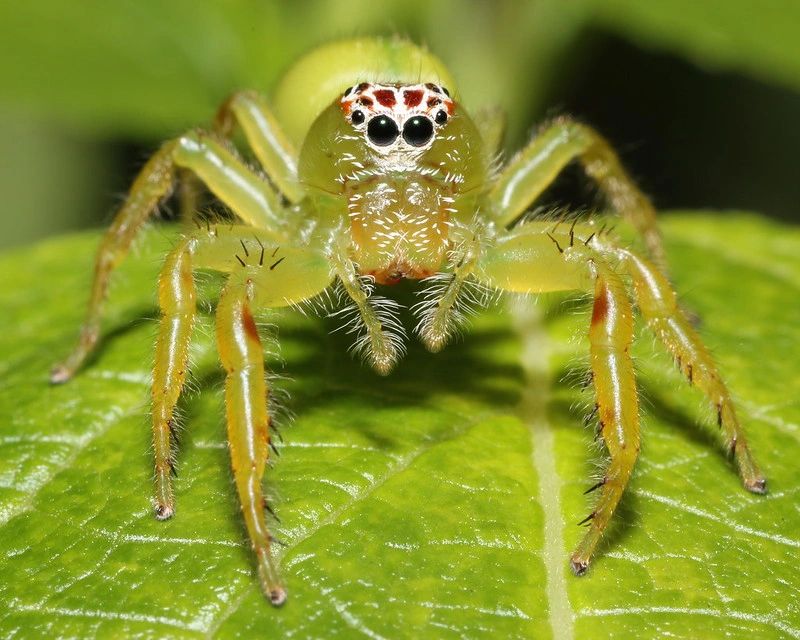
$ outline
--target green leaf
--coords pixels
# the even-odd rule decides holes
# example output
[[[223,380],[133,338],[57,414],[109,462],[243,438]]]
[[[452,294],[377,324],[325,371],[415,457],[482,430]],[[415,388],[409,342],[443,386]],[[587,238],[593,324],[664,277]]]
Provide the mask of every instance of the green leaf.
[[[702,314],[703,330],[737,399],[755,451],[771,483],[768,497],[746,494],[720,448],[703,403],[644,331],[636,349],[645,413],[642,457],[611,532],[588,576],[575,579],[567,569],[567,555],[583,531],[574,525],[590,508],[582,493],[602,456],[581,421],[580,403],[589,400],[572,381],[586,351],[586,316],[574,314],[575,304],[552,303],[509,313],[504,307],[481,314],[463,340],[434,357],[415,345],[394,375],[381,379],[349,358],[346,341],[328,321],[285,313],[277,315],[284,364],[273,359],[273,368],[294,378],[279,385],[289,391],[296,424],[285,432],[281,458],[264,479],[282,521],[275,532],[287,545],[280,558],[291,597],[284,609],[271,608],[259,593],[229,471],[220,396],[220,382],[208,313],[197,330],[193,390],[185,400],[175,519],[159,523],[151,516],[148,381],[155,324],[154,291],[159,259],[174,240],[173,232],[157,226],[122,268],[112,293],[103,345],[95,360],[70,384],[51,388],[46,381],[49,365],[68,351],[82,315],[97,234],[64,237],[0,257],[5,312],[0,321],[0,636],[5,637],[368,637],[573,638],[657,637],[706,638],[800,637],[796,560],[800,546],[797,461],[800,456],[800,414],[797,328],[800,324],[800,232],[755,217],[730,213],[669,216],[664,223],[674,275],[687,306]]]

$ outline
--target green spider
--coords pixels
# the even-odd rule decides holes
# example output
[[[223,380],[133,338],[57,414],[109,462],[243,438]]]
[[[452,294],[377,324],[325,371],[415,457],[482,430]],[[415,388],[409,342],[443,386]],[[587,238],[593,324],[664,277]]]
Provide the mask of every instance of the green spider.
[[[576,575],[583,574],[631,476],[639,449],[639,409],[632,358],[633,310],[627,283],[646,322],[674,356],[680,370],[709,398],[746,489],[764,494],[767,484],[751,454],[728,392],[708,352],[680,307],[664,270],[664,256],[653,207],[628,176],[608,143],[591,129],[566,117],[553,121],[501,169],[495,161],[501,126],[489,116],[474,122],[457,98],[450,75],[438,59],[405,39],[360,39],[329,44],[306,55],[288,72],[274,99],[275,110],[283,115],[284,129],[261,96],[251,92],[235,93],[221,108],[212,131],[194,130],[164,144],[143,167],[98,251],[89,309],[76,348],[51,374],[52,383],[69,381],[98,341],[102,306],[112,272],[127,253],[134,238],[177,182],[201,181],[241,223],[213,225],[183,238],[166,258],[157,286],[161,312],[152,385],[152,421],[155,463],[154,515],[163,521],[175,513],[172,483],[174,410],[186,378],[190,340],[196,312],[195,269],[229,273],[216,310],[216,339],[226,377],[225,394],[229,447],[236,486],[264,595],[277,606],[287,597],[271,552],[262,479],[269,454],[271,424],[262,345],[253,315],[259,309],[302,304],[338,285],[353,313],[357,347],[377,372],[387,375],[404,350],[397,303],[375,293],[405,278],[421,281],[424,302],[411,308],[418,319],[416,334],[431,352],[439,351],[463,319],[475,289],[529,293],[557,291],[593,292],[594,300],[589,332],[591,372],[599,430],[610,457],[589,522],[589,529],[569,560]],[[647,246],[647,259],[620,245],[590,222],[561,225],[524,215],[565,165],[577,159],[616,212],[634,226]],[[250,169],[229,141],[237,124],[267,176]]]

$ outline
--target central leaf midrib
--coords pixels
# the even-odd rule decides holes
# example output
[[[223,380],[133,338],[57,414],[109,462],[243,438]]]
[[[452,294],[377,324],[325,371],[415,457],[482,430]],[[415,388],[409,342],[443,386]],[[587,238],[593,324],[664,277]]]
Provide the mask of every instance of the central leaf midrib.
[[[547,408],[550,392],[549,359],[550,355],[549,338],[542,321],[542,314],[533,300],[522,299],[522,304],[511,310],[515,329],[520,336],[522,347],[521,361],[525,374],[525,384],[520,407],[522,418],[531,431],[532,463],[536,474],[539,491],[539,502],[544,516],[542,557],[545,565],[547,609],[554,640],[572,640],[574,636],[574,623],[575,613],[569,601],[565,572],[564,529],[560,495],[561,483],[555,464],[556,455],[553,430],[547,419]]]

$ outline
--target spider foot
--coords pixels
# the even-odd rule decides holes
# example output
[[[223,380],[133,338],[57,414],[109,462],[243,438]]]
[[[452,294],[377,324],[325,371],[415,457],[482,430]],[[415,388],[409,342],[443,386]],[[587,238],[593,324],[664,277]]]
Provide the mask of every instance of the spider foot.
[[[154,506],[154,510],[155,516],[157,520],[162,521],[166,520],[170,518],[174,515],[174,506],[158,504]]]
[[[70,380],[75,373],[62,364],[60,364],[53,367],[50,373],[49,379],[51,384],[62,384]]]
[[[767,493],[767,482],[766,478],[758,476],[760,477],[745,479],[744,484],[745,488],[749,491],[756,494],[762,494],[762,495]]]
[[[283,605],[287,599],[287,593],[279,576],[277,568],[268,550],[266,549],[257,549],[258,567],[258,576],[262,592],[272,605],[278,607]]]
[[[66,359],[56,365],[51,369],[49,377],[51,384],[62,384],[70,380],[81,366],[94,349],[99,337],[99,330],[96,324],[90,321],[83,326],[77,343],[73,350]]]
[[[570,567],[573,572],[575,576],[581,576],[585,574],[587,570],[589,565],[589,561],[585,559],[581,559],[573,555],[570,559]]]

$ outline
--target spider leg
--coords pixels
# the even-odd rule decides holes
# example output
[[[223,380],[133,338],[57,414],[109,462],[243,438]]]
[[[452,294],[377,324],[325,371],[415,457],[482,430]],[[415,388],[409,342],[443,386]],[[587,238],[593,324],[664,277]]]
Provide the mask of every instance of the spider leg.
[[[552,182],[565,166],[576,158],[590,178],[595,180],[612,207],[636,228],[643,238],[650,256],[663,271],[666,264],[660,231],[656,225],[655,208],[626,172],[609,143],[599,134],[589,127],[566,117],[560,117],[544,128],[517,156],[512,159],[499,175],[489,194],[491,208],[495,213],[497,223],[506,227],[518,219]]]
[[[637,393],[633,363],[629,352],[633,334],[632,308],[623,282],[599,252],[581,242],[570,246],[570,234],[549,234],[542,225],[531,223],[500,239],[481,259],[478,271],[489,285],[511,291],[524,292],[543,292],[565,290],[593,290],[594,304],[589,333],[591,366],[600,430],[610,457],[610,463],[599,486],[600,494],[592,512],[584,521],[590,527],[571,557],[571,566],[576,574],[584,573],[630,479],[639,452],[640,434]]]
[[[346,255],[345,251],[340,248],[332,254],[333,269],[341,284],[345,294],[352,302],[353,306],[345,308],[333,314],[345,316],[355,313],[355,317],[347,317],[347,332],[359,334],[352,350],[362,353],[376,372],[382,375],[388,375],[396,362],[403,354],[405,332],[397,319],[397,304],[392,300],[372,295],[373,284],[369,276],[359,276],[355,265]]]
[[[265,273],[271,274],[288,259],[293,268],[290,273],[281,272],[280,283],[269,282],[269,288],[277,294],[266,301],[267,306],[280,306],[311,297],[330,283],[329,267],[321,254],[309,250],[277,247],[267,232],[245,226],[215,225],[184,238],[166,258],[159,277],[158,300],[162,315],[156,345],[152,390],[152,421],[155,467],[154,506],[157,519],[167,519],[175,513],[172,480],[174,466],[172,451],[174,410],[187,375],[189,346],[196,312],[196,292],[193,273],[198,267],[224,272],[231,272],[243,269],[255,269],[259,276],[258,282],[266,281]],[[252,250],[243,253],[249,244]]]
[[[201,267],[231,273],[217,308],[217,343],[221,361],[226,371],[226,410],[231,459],[237,489],[249,537],[257,557],[258,572],[264,594],[276,605],[282,604],[286,597],[270,552],[271,538],[266,528],[264,510],[268,508],[260,484],[269,453],[270,431],[263,350],[253,316],[256,308],[285,306],[311,298],[329,286],[332,280],[328,260],[322,252],[299,248],[284,248],[269,244],[269,233],[246,226],[231,227],[217,226],[185,238],[166,259],[159,281],[159,302],[162,312],[156,348],[152,395],[155,471],[154,504],[157,519],[166,519],[175,513],[171,472],[173,467],[171,434],[175,407],[186,377],[189,346],[196,308],[193,271]],[[242,242],[250,242],[254,249],[242,257]]]
[[[215,130],[226,137],[230,137],[235,124],[240,124],[249,145],[279,191],[292,203],[298,202],[305,196],[297,178],[297,152],[283,131],[263,97],[254,91],[242,91],[233,94],[224,102],[217,114],[215,121]]]
[[[592,377],[596,395],[595,411],[611,461],[603,479],[593,489],[600,489],[600,496],[588,519],[589,529],[571,557],[572,568],[578,575],[585,571],[631,475],[639,450],[638,401],[633,367],[629,352],[632,336],[632,310],[623,282],[614,269],[619,268],[631,278],[638,305],[650,328],[673,354],[682,372],[705,393],[716,409],[720,427],[724,429],[727,445],[735,458],[744,486],[753,493],[765,493],[766,482],[748,448],[744,432],[737,420],[733,403],[709,353],[677,302],[675,294],[665,275],[651,262],[628,251],[599,240],[575,242],[575,230],[582,235],[589,229],[584,226],[562,233],[551,232],[550,224],[531,222],[501,237],[481,257],[474,273],[488,285],[515,292],[543,292],[563,290],[594,290],[594,304],[589,334]]]
[[[709,352],[678,303],[674,292],[664,275],[649,261],[626,250],[615,249],[623,267],[631,275],[639,308],[650,328],[672,354],[678,367],[691,384],[695,385],[703,391],[715,409],[719,427],[724,430],[726,448],[734,456],[744,487],[754,493],[766,493],[766,480],[760,471],[748,447],[745,434],[737,418],[734,404]]]
[[[270,549],[272,538],[266,527],[263,490],[261,484],[269,454],[270,436],[270,420],[266,401],[268,390],[265,378],[263,351],[252,311],[253,284],[246,273],[231,278],[221,296],[217,310],[217,342],[220,359],[226,371],[225,398],[229,447],[235,482],[249,537],[257,558],[257,572],[265,595],[276,605],[284,604],[286,594]]]
[[[600,485],[600,494],[591,514],[584,522],[589,522],[589,529],[570,558],[571,568],[578,576],[585,572],[592,556],[630,479],[640,449],[640,432],[637,389],[633,364],[629,351],[633,336],[633,313],[623,282],[602,262],[594,261],[596,272],[593,309],[589,333],[592,379],[595,390],[600,433],[612,458]]]
[[[277,195],[269,184],[250,170],[238,156],[209,134],[195,131],[164,144],[149,160],[136,178],[124,203],[105,235],[97,252],[93,284],[87,311],[77,344],[69,356],[52,370],[50,378],[52,383],[63,383],[70,379],[97,344],[102,310],[112,272],[126,256],[134,239],[156,208],[159,202],[171,193],[177,168],[190,171],[207,185],[212,192],[243,220],[252,225],[266,230],[275,242],[285,241],[281,212],[282,208]]]
[[[412,308],[420,317],[416,331],[428,350],[435,353],[441,350],[446,344],[450,336],[460,323],[466,321],[463,298],[469,296],[465,290],[470,284],[480,253],[480,240],[477,234],[465,242],[456,252],[451,261],[452,271],[439,273],[432,277],[432,285],[423,292],[425,299]]]

